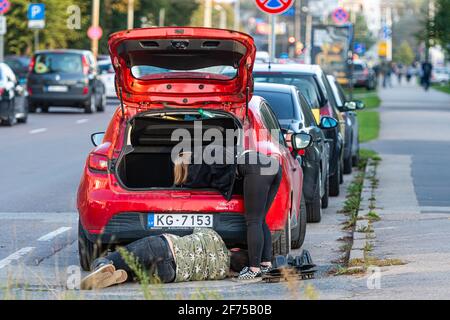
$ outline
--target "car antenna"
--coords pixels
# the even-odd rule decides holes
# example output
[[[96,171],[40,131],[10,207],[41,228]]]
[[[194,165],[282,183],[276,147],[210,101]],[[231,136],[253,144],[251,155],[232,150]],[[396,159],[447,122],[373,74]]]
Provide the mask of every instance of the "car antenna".
[[[119,95],[121,108],[122,114],[122,119],[125,119],[125,113],[123,100],[122,87],[120,87],[119,90]]]

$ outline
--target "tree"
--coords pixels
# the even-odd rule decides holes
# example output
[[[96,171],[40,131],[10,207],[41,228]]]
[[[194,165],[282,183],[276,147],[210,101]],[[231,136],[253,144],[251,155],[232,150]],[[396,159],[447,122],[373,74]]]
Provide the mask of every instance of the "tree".
[[[67,21],[68,15],[67,8],[72,5],[74,1],[70,0],[46,0],[41,2],[46,3],[46,27],[39,31],[40,43],[40,48],[66,48],[69,41],[76,41],[80,36],[77,30],[72,30],[67,27]],[[31,54],[33,50],[34,31],[28,28],[27,12],[30,2],[27,0],[15,0],[10,10],[7,14],[8,33],[5,36],[6,52],[10,54]]]
[[[376,42],[371,32],[369,31],[365,17],[363,14],[356,14],[354,28],[354,41],[359,43],[364,44],[367,49],[370,49],[375,43]]]
[[[440,44],[446,51],[448,56],[450,56],[450,22],[449,24],[450,18],[450,0],[436,0],[436,11],[434,19],[434,38],[438,44]]]
[[[407,41],[403,41],[401,45],[397,48],[394,48],[394,56],[393,58],[395,62],[401,63],[404,65],[410,65],[414,60],[415,56],[413,51],[411,47]]]

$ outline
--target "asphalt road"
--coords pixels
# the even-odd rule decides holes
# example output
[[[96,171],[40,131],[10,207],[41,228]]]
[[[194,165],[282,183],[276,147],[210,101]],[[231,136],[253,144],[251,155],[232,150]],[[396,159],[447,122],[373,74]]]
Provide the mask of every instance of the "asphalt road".
[[[79,277],[77,238],[76,192],[85,160],[91,148],[90,133],[104,131],[118,102],[112,101],[108,106],[105,113],[87,115],[76,109],[51,108],[48,114],[37,113],[30,115],[28,124],[9,128],[0,126],[0,182],[0,298],[27,299],[59,299],[63,298],[114,299],[142,298],[142,292],[137,284],[129,284],[97,292],[85,292],[66,290],[72,279]],[[365,279],[329,276],[328,272],[341,255],[339,248],[343,243],[337,240],[347,235],[341,231],[342,215],[337,214],[345,198],[345,192],[340,197],[331,199],[330,208],[325,210],[322,223],[308,226],[304,249],[308,249],[318,267],[316,279],[288,284],[259,284],[245,286],[229,281],[171,284],[151,289],[155,298],[196,298],[200,292],[212,297],[243,299],[298,299],[312,296],[305,293],[306,285],[311,285],[313,296],[320,298],[352,298],[354,288],[365,289]],[[350,179],[346,176],[344,190]]]

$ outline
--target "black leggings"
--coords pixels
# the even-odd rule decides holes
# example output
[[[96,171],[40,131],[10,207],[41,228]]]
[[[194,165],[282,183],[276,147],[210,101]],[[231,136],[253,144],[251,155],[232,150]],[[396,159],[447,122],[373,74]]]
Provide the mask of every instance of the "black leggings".
[[[247,229],[247,241],[250,267],[260,268],[261,262],[270,262],[272,259],[272,239],[270,231],[266,222],[266,217],[269,210],[278,191],[282,176],[281,166],[276,161],[275,166],[276,170],[263,171],[268,165],[261,164],[238,164],[239,175],[244,178],[244,192],[245,214]],[[272,167],[275,163],[271,161]]]
[[[145,268],[143,271],[147,272],[151,275],[157,275],[163,283],[169,283],[174,281],[176,276],[176,267],[173,255],[166,239],[162,236],[150,236],[136,241],[126,246],[125,249],[130,253],[132,253],[134,258],[138,260],[139,266]],[[97,259],[92,263],[92,270],[95,270],[99,265],[112,263],[117,270],[125,270],[128,274],[128,279],[131,280],[136,276],[134,272],[125,261],[119,252],[113,252],[105,257]]]

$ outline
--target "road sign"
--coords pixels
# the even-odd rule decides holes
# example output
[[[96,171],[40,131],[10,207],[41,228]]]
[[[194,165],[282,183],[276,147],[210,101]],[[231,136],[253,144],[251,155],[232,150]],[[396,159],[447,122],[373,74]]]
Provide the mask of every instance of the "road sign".
[[[349,14],[345,9],[341,8],[338,8],[333,11],[332,16],[333,21],[337,24],[342,24],[346,23],[349,19]]]
[[[286,12],[290,9],[294,2],[294,0],[255,0],[256,3],[259,9],[268,14],[274,15],[278,15],[282,14]]]
[[[0,0],[0,14],[6,14],[9,10],[11,6],[10,2],[8,1],[10,0]]]
[[[45,4],[35,3],[37,4],[30,4],[28,8],[28,20],[45,20]]]
[[[89,28],[87,33],[88,37],[92,40],[97,40],[101,39],[102,35],[103,35],[103,31],[101,27],[93,27],[93,26]]]
[[[7,28],[6,17],[2,15],[0,17],[0,36],[2,36],[6,34],[7,32]]]
[[[366,48],[364,43],[355,42],[354,45],[354,52],[358,54],[359,55],[361,55],[365,53],[366,52]]]
[[[387,55],[387,42],[385,41],[380,41],[378,45],[378,55],[381,57],[386,57]]]

